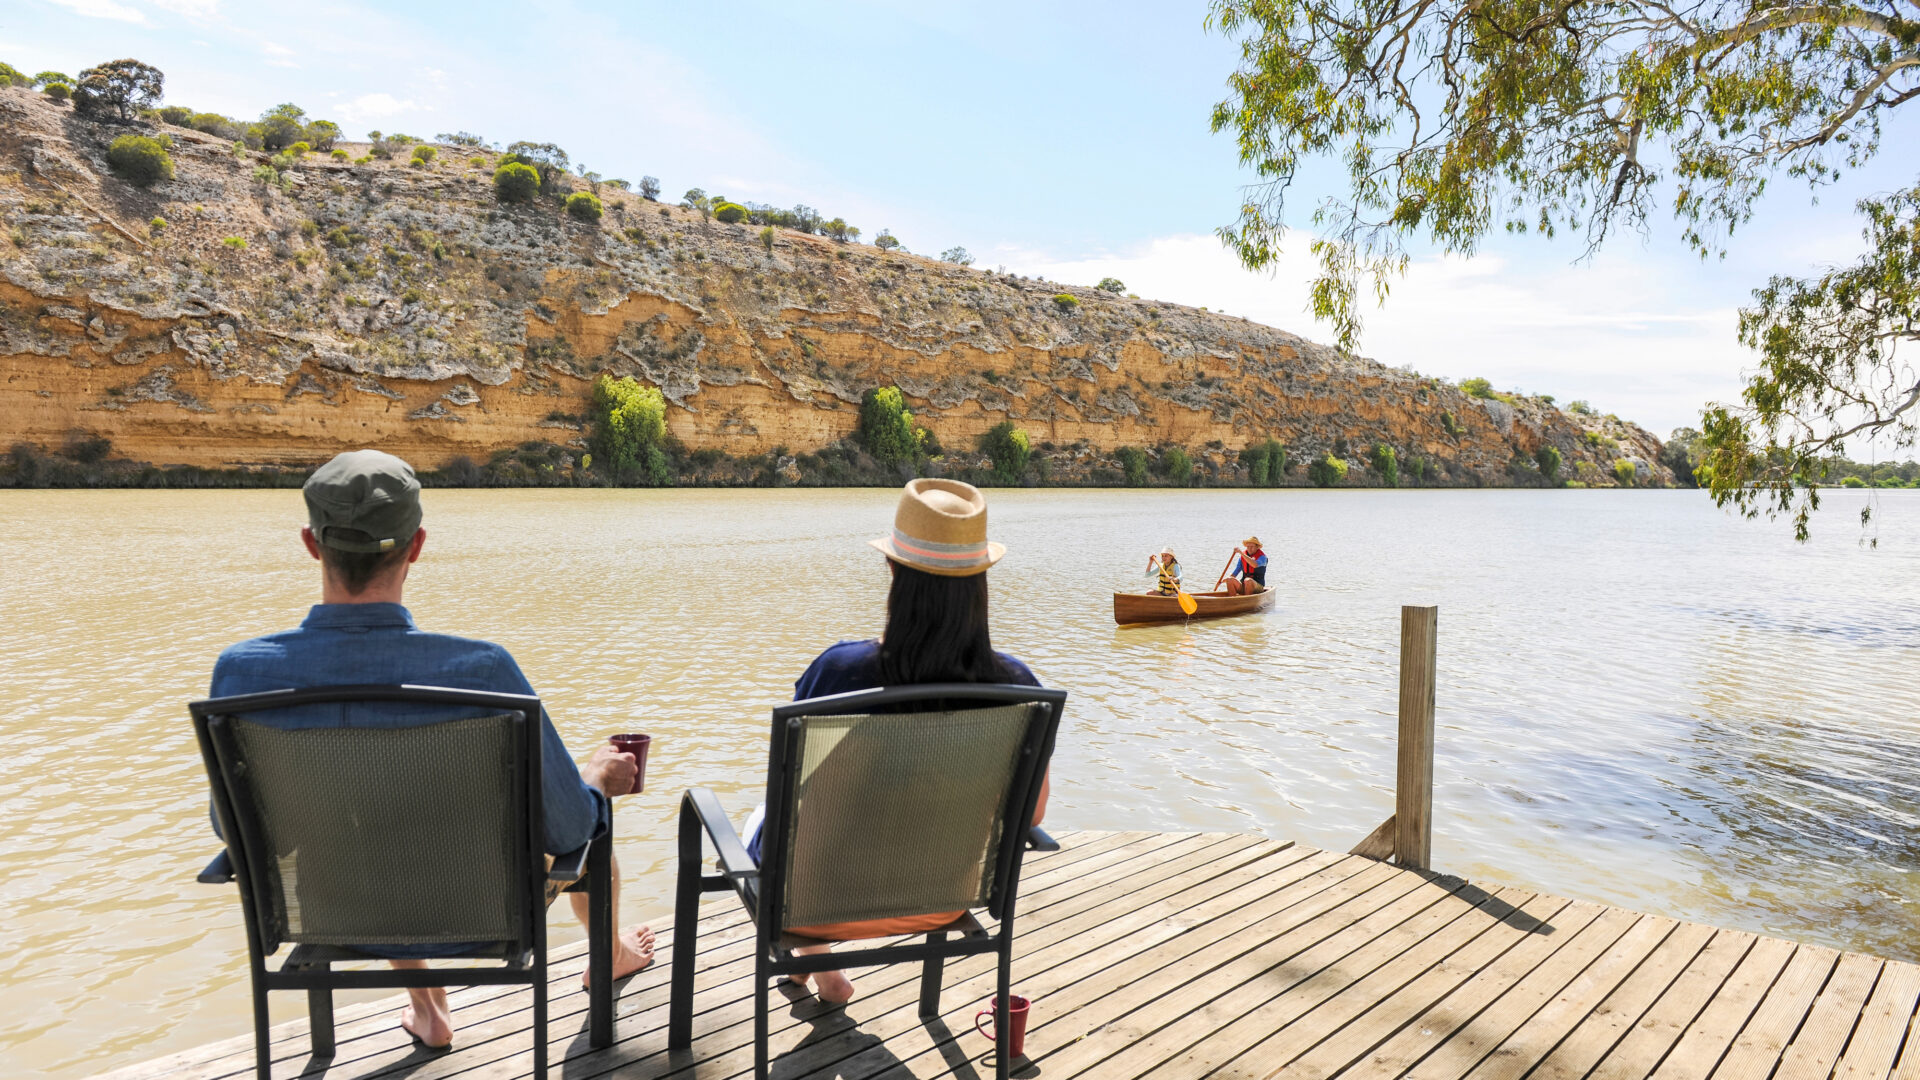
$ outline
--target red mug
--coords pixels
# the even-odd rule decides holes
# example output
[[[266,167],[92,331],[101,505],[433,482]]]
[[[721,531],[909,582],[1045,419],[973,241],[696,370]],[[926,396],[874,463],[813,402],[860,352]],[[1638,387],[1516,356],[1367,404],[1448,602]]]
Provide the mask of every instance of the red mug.
[[[1017,995],[1009,995],[1009,1018],[1008,1047],[1011,1056],[1018,1057],[1024,1055],[1024,1041],[1031,1003],[1028,998]],[[997,1042],[997,1034],[982,1025],[992,1023],[998,1001],[997,995],[975,1016],[975,1025],[978,1032]]]
[[[637,770],[634,786],[630,793],[639,793],[644,790],[644,786],[647,758],[651,742],[650,734],[620,734],[609,736],[609,743],[619,752],[635,755]]]

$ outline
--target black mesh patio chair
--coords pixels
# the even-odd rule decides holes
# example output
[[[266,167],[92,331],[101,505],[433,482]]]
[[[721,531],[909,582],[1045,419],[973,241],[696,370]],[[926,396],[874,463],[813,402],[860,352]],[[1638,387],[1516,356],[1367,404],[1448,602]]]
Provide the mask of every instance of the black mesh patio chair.
[[[1031,822],[1067,696],[1063,690],[1011,685],[941,684],[860,691],[780,705],[774,709],[760,863],[750,856],[712,791],[688,789],[681,807],[669,1038],[670,1050],[691,1046],[695,949],[701,894],[733,889],[757,925],[754,1027],[756,1080],[768,1077],[769,979],[779,975],[917,961],[922,963],[920,1015],[938,1015],[943,963],[947,958],[998,953],[997,1077],[1008,1075],[1006,1004],[1009,1000],[1016,889],[1025,848],[1059,847]],[[787,933],[789,928],[939,913],[962,910],[960,917],[912,942],[798,957],[793,949],[820,941]],[[702,873],[703,832],[718,850],[719,874]],[[998,923],[991,933],[970,912],[981,907]]]
[[[237,882],[249,945],[258,1080],[269,1080],[272,1056],[267,1003],[270,990],[304,990],[308,993],[312,1054],[324,1060],[335,1052],[332,995],[335,989],[522,984],[533,988],[534,1077],[544,1077],[547,1063],[547,881],[565,882],[589,895],[590,1045],[603,1048],[612,1042],[613,998],[610,834],[546,864],[543,840],[540,701],[537,697],[417,686],[342,686],[235,696],[192,702],[189,707],[212,789],[214,812],[227,848],[198,876],[201,883]],[[273,727],[254,718],[271,710],[314,705],[376,709],[387,703],[446,707],[455,718],[402,727]],[[501,960],[498,966],[333,970],[336,963],[379,959],[360,947],[395,944],[466,946],[447,958]],[[293,946],[278,971],[267,963],[284,943]]]

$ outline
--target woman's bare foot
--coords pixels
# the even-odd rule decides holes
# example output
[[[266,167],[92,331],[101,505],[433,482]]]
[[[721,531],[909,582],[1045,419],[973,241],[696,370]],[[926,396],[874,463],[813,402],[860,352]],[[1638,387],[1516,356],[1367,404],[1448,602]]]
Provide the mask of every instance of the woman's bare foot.
[[[815,991],[821,1000],[834,1005],[845,1005],[854,995],[853,984],[839,971],[824,971],[815,973],[799,973],[788,975],[789,980],[803,987],[807,986],[810,980],[816,980]],[[826,943],[816,946],[804,946],[794,950],[795,955],[818,955],[830,953],[832,947]]]
[[[450,1047],[453,1036],[453,1028],[444,988],[409,988],[410,1004],[402,1009],[400,1015],[400,1026],[429,1050],[443,1050]]]
[[[849,1002],[854,995],[854,986],[841,971],[816,972],[816,992],[822,1001],[835,1005],[843,1005]]]
[[[617,933],[613,945],[612,968],[615,981],[631,976],[651,965],[654,958],[654,933],[646,926],[626,928]],[[582,987],[589,987],[589,974],[583,974]]]

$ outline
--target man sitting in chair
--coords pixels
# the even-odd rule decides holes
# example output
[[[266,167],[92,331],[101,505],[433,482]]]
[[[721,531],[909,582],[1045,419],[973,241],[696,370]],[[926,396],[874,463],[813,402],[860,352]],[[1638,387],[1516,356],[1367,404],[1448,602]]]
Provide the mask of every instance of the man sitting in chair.
[[[375,449],[340,454],[314,472],[303,488],[310,523],[300,534],[309,554],[321,564],[321,600],[297,629],[248,640],[225,649],[215,665],[210,693],[220,696],[343,684],[413,684],[528,695],[535,693],[509,653],[497,644],[420,631],[401,601],[410,566],[420,557],[425,542],[419,485],[408,463]],[[542,716],[544,850],[562,855],[605,833],[611,825],[610,797],[629,793],[638,774],[634,757],[603,745],[578,769],[549,718]],[[355,725],[403,727],[446,717],[401,705],[347,717],[339,705],[286,708],[259,715],[261,721],[287,727]],[[424,1047],[437,1050],[451,1045],[453,1030],[444,988],[409,989],[411,1004],[401,1012],[401,1025]],[[629,976],[652,963],[654,936],[644,925],[617,933],[613,946],[613,977]],[[395,968],[424,968],[428,957],[448,954],[448,946],[392,946],[379,950]],[[587,895],[574,892],[571,904],[584,926],[588,918]],[[616,861],[612,902],[617,921],[619,877]]]

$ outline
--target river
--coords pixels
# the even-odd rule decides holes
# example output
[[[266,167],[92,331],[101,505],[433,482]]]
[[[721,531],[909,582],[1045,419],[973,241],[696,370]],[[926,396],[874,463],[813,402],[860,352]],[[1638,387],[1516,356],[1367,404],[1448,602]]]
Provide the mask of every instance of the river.
[[[1065,828],[1255,831],[1345,851],[1387,815],[1392,798],[1399,605],[1440,605],[1434,866],[1457,874],[1916,961],[1920,953],[1920,493],[1881,493],[1867,532],[1856,521],[1863,493],[1831,492],[1810,545],[1793,544],[1787,526],[1729,518],[1694,491],[1226,491],[991,491],[993,534],[1011,549],[992,579],[996,643],[1072,694],[1057,752],[1050,823]],[[233,640],[294,625],[317,596],[317,570],[300,546],[298,492],[0,492],[0,809],[0,1051],[8,1076],[75,1077],[247,1030],[246,951],[232,891],[193,883],[214,850],[185,702],[204,693],[213,657]],[[673,798],[687,785],[711,786],[736,811],[752,806],[764,764],[768,711],[820,647],[879,630],[887,573],[866,541],[890,523],[892,491],[431,491],[426,493],[428,547],[409,584],[409,604],[423,627],[496,640],[513,651],[576,751],[609,733],[640,728],[656,735],[646,794],[620,800],[616,823],[628,919],[668,919]],[[1170,542],[1201,585],[1249,531],[1267,540],[1279,595],[1271,614],[1188,626],[1115,629],[1109,591],[1140,587],[1147,554]],[[579,933],[562,915],[556,938]]]

